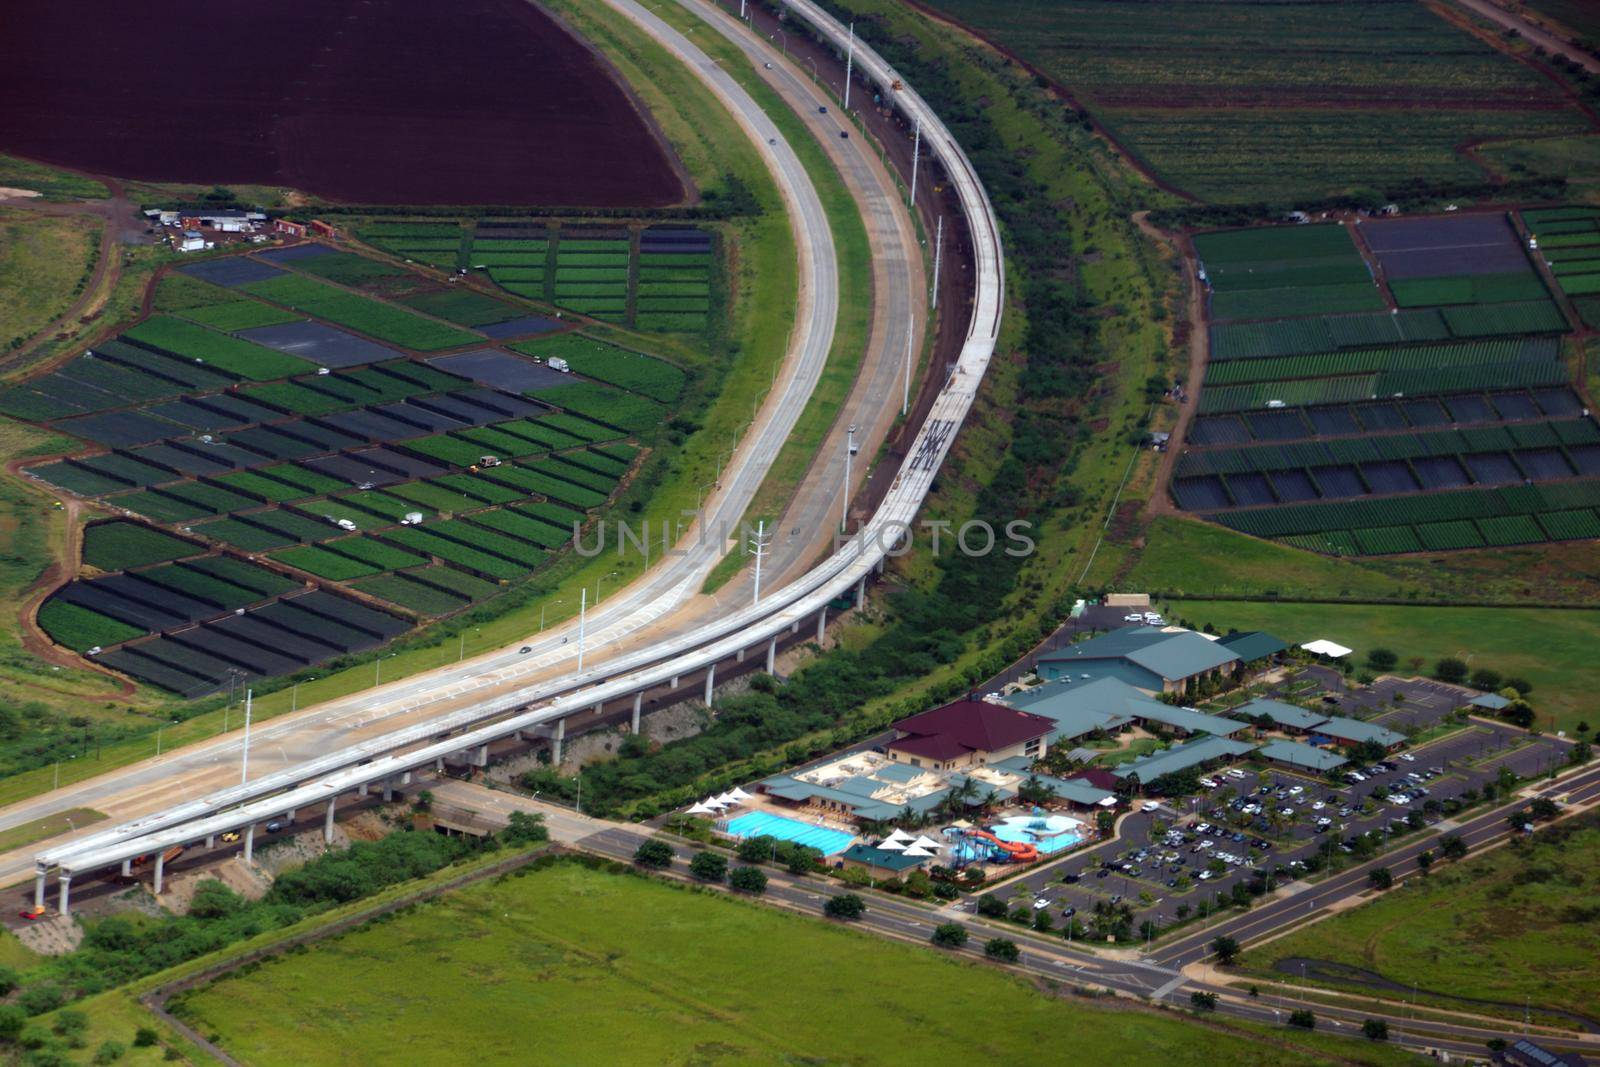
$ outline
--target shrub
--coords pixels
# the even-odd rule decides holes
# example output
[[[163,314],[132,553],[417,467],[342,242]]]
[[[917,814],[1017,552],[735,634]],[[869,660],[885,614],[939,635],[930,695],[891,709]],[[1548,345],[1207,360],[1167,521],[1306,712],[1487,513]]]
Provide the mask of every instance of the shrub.
[[[843,893],[829,898],[824,907],[824,912],[828,917],[849,920],[857,919],[866,912],[866,906],[864,900],[859,896],[853,893]]]
[[[767,888],[768,880],[767,876],[760,868],[753,866],[743,866],[733,870],[729,876],[729,883],[734,889],[756,895],[763,894]]]
[[[1365,1019],[1362,1026],[1363,1035],[1371,1041],[1387,1041],[1389,1037],[1389,1031],[1386,1021],[1379,1019]]]
[[[1367,664],[1374,669],[1380,671],[1386,671],[1395,667],[1398,662],[1398,655],[1390,649],[1378,647],[1370,650],[1366,658]]]
[[[996,937],[986,941],[984,950],[987,957],[1001,962],[1014,963],[1020,958],[1020,950],[1017,944],[1009,939]]]
[[[1295,1027],[1310,1030],[1314,1029],[1316,1025],[1315,1013],[1309,1009],[1298,1009],[1291,1013],[1288,1019],[1288,1025]]]
[[[515,846],[546,842],[549,838],[549,833],[544,823],[544,817],[540,814],[517,811],[510,814],[507,827],[500,836],[507,844]]]
[[[933,943],[944,947],[959,948],[966,944],[969,938],[968,932],[961,924],[953,922],[942,923],[935,927],[931,939]]]
[[[1499,689],[1502,683],[1502,677],[1499,672],[1488,668],[1480,668],[1471,672],[1470,683],[1474,688],[1485,691],[1493,691]]]
[[[707,850],[698,851],[692,858],[689,867],[690,871],[696,878],[710,882],[721,882],[726,878],[728,867],[727,858],[718,853]]]
[[[1215,1011],[1217,1006],[1217,995],[1209,992],[1197,991],[1191,994],[1190,1001],[1192,1007],[1199,1011],[1208,1012]]]
[[[1468,674],[1467,664],[1461,660],[1453,657],[1445,657],[1436,662],[1434,672],[1436,677],[1440,680],[1452,683],[1459,683],[1465,680]]]
[[[27,1015],[20,1006],[12,1004],[0,1005],[0,1041],[9,1042],[16,1041],[26,1023]]]
[[[132,1046],[139,1048],[151,1047],[157,1044],[160,1036],[152,1028],[140,1026],[136,1031]]]
[[[977,910],[979,915],[992,918],[1004,918],[1007,912],[1006,903],[993,893],[986,893],[977,900]]]
[[[61,989],[52,983],[43,982],[24,989],[16,1001],[28,1015],[33,1016],[56,1010],[64,1003],[64,995]]]
[[[91,1063],[98,1065],[104,1065],[113,1063],[122,1058],[127,1050],[125,1045],[115,1040],[107,1040],[96,1050]]]
[[[80,1010],[72,1008],[64,1008],[58,1012],[52,1024],[52,1029],[55,1034],[66,1037],[80,1036],[88,1029],[89,1020],[86,1014]]]

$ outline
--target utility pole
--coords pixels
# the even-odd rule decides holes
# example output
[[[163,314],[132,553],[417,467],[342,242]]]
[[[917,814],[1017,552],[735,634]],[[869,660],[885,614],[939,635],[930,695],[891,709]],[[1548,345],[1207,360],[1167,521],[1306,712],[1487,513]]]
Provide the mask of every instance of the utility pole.
[[[847,529],[848,509],[850,495],[851,475],[851,459],[856,451],[854,437],[857,427],[854,423],[848,427],[847,436],[847,449],[845,458],[844,477],[842,491],[840,533],[845,533]]]
[[[252,702],[252,690],[247,689],[245,705],[245,715],[241,767],[241,784],[246,784],[248,779],[248,764]]]
[[[910,187],[910,205],[915,206],[918,170],[920,155],[920,117],[917,117],[915,125],[913,159]]]
[[[853,68],[853,21],[849,25],[849,43],[847,47],[847,69],[844,88],[843,101],[844,109],[848,115],[850,104],[851,79]]]
[[[587,591],[586,586],[581,589],[580,610],[580,620],[577,670],[581,674],[584,664],[584,659],[586,632],[586,607]]]
[[[942,214],[937,219],[932,296],[930,310],[936,310],[938,301],[940,269],[942,260]]]
[[[764,519],[758,523],[758,530],[754,541],[750,546],[755,558],[753,605],[759,604],[761,585],[762,562],[767,552],[764,530]]]

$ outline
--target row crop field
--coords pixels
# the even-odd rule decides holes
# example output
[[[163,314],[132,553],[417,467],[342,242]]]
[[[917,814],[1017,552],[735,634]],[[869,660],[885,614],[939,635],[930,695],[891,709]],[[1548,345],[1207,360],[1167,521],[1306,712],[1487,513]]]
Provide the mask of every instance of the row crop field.
[[[1539,253],[1551,270],[1563,292],[1571,298],[1592,298],[1600,294],[1600,208],[1573,208],[1525,211],[1523,217],[1529,231],[1538,241]],[[1593,326],[1600,317],[1590,310],[1591,301],[1579,306],[1588,325]]]
[[[1335,223],[1286,229],[1275,228],[1238,230],[1198,235],[1193,241],[1202,272],[1211,292],[1209,307],[1212,320],[1276,318],[1291,315],[1378,310],[1385,304],[1358,249],[1343,226]]]
[[[1474,490],[1342,503],[1288,505],[1221,514],[1216,520],[1244,533],[1278,539],[1298,547],[1336,555],[1368,555],[1503,546],[1600,537],[1600,479],[1557,484]]]
[[[515,350],[547,361],[552,358],[564,358],[575,373],[628,390],[667,404],[675,402],[682,391],[686,375],[679,368],[655,358],[627,350],[578,334],[561,334],[512,345]]]
[[[1204,200],[1282,203],[1342,194],[1356,188],[1397,189],[1412,183],[1479,182],[1482,174],[1457,147],[1484,138],[1584,132],[1593,127],[1583,112],[1539,74],[1423,5],[1375,0],[1328,0],[1312,5],[1244,0],[1158,4],[1121,0],[933,0],[932,5],[1000,44],[1061,85],[1157,176]]]
[[[473,344],[479,340],[475,335],[399,308],[306,276],[287,274],[263,281],[248,283],[242,288],[256,296],[396,345],[418,351],[434,351]]]

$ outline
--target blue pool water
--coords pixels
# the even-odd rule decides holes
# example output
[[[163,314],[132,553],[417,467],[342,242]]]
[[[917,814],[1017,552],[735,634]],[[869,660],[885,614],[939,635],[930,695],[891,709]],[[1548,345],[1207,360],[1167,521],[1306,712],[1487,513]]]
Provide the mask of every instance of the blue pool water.
[[[765,812],[749,812],[730,820],[727,825],[727,833],[741,838],[765,835],[818,849],[825,856],[836,854],[847,849],[855,838],[852,834]]]
[[[1058,816],[1051,816],[1043,818],[1023,816],[1010,818],[990,828],[990,833],[1004,841],[1034,845],[1041,854],[1050,854],[1070,848],[1082,841],[1082,835],[1073,831],[1074,822]]]

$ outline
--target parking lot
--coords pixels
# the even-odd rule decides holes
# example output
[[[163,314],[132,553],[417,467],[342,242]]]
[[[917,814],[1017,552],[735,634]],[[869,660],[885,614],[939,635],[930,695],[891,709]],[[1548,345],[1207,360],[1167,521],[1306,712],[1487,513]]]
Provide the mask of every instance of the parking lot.
[[[1205,776],[1206,786],[1194,796],[1164,800],[1152,811],[1145,800],[1121,820],[1118,837],[1036,869],[1000,890],[1002,896],[1045,902],[1058,928],[1070,914],[1086,926],[1098,902],[1127,903],[1133,910],[1135,931],[1148,919],[1163,927],[1214,906],[1216,896],[1230,897],[1236,885],[1267,880],[1280,887],[1307,875],[1306,860],[1319,853],[1325,860],[1355,855],[1355,838],[1370,834],[1380,843],[1428,824],[1450,829],[1449,803],[1496,780],[1503,766],[1526,778],[1566,764],[1567,741],[1535,736],[1503,724],[1472,718],[1456,729],[1378,762],[1341,768],[1336,784],[1291,770],[1240,764]],[[1461,690],[1435,682],[1386,679],[1358,690],[1324,688],[1338,696],[1340,711],[1399,729],[1431,730],[1468,699]]]

